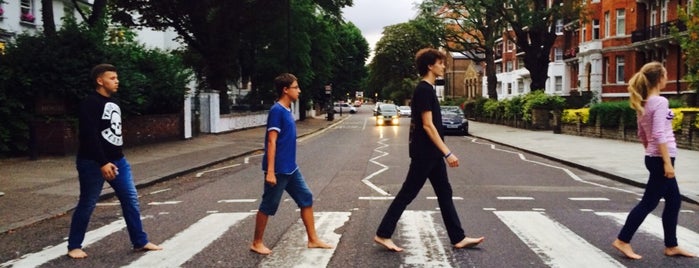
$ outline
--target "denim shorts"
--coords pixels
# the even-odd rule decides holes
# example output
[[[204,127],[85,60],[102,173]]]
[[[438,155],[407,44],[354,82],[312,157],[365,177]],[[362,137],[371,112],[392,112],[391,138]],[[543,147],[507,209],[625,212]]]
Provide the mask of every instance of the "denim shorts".
[[[299,208],[303,208],[312,206],[313,202],[312,194],[298,168],[292,174],[276,174],[277,183],[274,187],[264,182],[264,191],[259,208],[260,211],[267,215],[274,215],[276,212],[279,206],[283,192],[286,191],[292,198],[295,201]]]

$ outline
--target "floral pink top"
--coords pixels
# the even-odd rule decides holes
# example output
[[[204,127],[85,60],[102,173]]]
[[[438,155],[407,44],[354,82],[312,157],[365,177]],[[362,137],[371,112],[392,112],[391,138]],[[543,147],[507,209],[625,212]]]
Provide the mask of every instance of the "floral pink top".
[[[652,96],[646,100],[644,107],[644,114],[637,119],[638,127],[638,136],[641,141],[648,144],[645,150],[646,155],[651,156],[662,156],[659,147],[660,144],[666,144],[671,158],[677,156],[677,149],[674,134],[672,128],[672,121],[675,115],[669,108],[668,100],[664,97],[658,96]]]

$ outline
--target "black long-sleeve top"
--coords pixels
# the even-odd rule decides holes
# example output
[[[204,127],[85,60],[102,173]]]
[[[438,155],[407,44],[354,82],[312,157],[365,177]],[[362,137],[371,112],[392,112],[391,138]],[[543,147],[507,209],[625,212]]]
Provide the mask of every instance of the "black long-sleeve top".
[[[103,96],[94,91],[85,98],[80,104],[79,123],[79,149],[77,157],[83,159],[94,160],[101,166],[119,159],[123,157],[122,147],[123,143],[121,128],[122,123],[121,118],[121,112],[116,99]]]

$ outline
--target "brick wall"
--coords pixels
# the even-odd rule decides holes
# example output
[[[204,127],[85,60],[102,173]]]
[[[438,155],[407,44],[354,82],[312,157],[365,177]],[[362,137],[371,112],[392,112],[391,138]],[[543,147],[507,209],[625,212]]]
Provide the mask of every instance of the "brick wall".
[[[180,139],[180,138],[184,137],[183,129],[184,130],[182,115],[180,114],[166,114],[162,115],[131,116],[123,120],[123,129],[124,145],[128,147],[157,142]]]

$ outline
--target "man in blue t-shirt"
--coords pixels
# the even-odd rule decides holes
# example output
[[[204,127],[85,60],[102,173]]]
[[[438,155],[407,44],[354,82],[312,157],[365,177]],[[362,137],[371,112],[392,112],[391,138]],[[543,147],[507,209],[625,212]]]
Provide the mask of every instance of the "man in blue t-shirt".
[[[403,250],[394,243],[390,238],[395,230],[397,222],[405,209],[417,195],[429,177],[438,199],[440,210],[450,241],[456,249],[476,246],[483,241],[483,237],[472,238],[466,237],[452,199],[452,190],[448,179],[445,161],[452,167],[459,167],[459,161],[455,154],[451,152],[444,142],[440,107],[434,87],[436,78],[444,75],[445,66],[444,62],[446,55],[436,49],[426,48],[419,51],[416,55],[416,66],[422,79],[416,87],[411,100],[411,106],[412,114],[409,135],[409,155],[411,159],[408,173],[402,186],[392,202],[383,218],[374,238],[375,242],[383,246],[389,250],[399,252]]]
[[[269,215],[274,215],[278,208],[282,195],[285,189],[297,204],[301,211],[301,218],[307,231],[308,241],[307,248],[320,248],[329,249],[334,247],[319,239],[315,230],[312,204],[313,200],[312,194],[299,170],[296,160],[296,129],[295,120],[291,111],[291,102],[298,100],[300,92],[297,79],[293,74],[285,73],[275,78],[274,83],[279,96],[278,101],[272,107],[268,115],[265,139],[265,153],[263,157],[262,168],[265,174],[264,192],[256,217],[254,237],[250,250],[259,254],[267,255],[271,253],[270,249],[263,244],[263,237]]]

